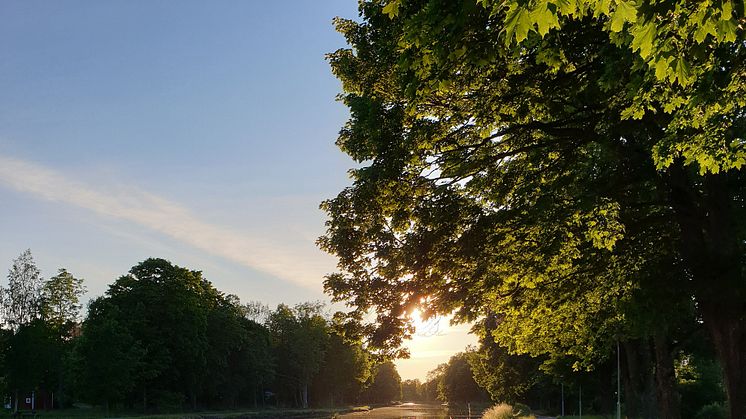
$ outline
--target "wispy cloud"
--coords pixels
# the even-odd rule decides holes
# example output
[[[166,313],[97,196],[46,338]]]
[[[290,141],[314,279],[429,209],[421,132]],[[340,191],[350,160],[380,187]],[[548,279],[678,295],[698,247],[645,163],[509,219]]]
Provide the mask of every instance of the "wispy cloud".
[[[27,161],[0,156],[0,183],[18,191],[30,194],[42,199],[64,203],[91,211],[102,216],[125,220],[153,230],[206,252],[309,288],[318,289],[323,274],[330,264],[317,254],[298,254],[281,245],[254,237],[246,232],[240,232],[202,220],[181,204],[167,200],[139,188],[107,185],[94,185],[70,178],[55,170]]]

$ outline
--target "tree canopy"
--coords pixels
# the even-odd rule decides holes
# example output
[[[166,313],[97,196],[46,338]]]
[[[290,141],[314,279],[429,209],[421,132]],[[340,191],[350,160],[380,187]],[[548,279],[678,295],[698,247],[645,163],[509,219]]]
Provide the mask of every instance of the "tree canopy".
[[[343,83],[342,101],[350,108],[351,118],[341,131],[336,144],[361,165],[351,171],[354,183],[321,207],[329,214],[328,231],[319,241],[321,247],[338,256],[340,272],[329,275],[324,285],[336,300],[349,303],[358,322],[372,309],[378,317],[367,329],[371,344],[394,351],[411,331],[408,320],[415,305],[427,314],[456,312],[458,322],[496,315],[499,320],[491,334],[509,352],[572,358],[576,369],[596,369],[615,349],[615,342],[658,337],[661,372],[671,365],[669,344],[677,327],[697,316],[706,324],[724,370],[732,417],[740,417],[746,408],[746,281],[743,275],[746,235],[743,176],[746,88],[744,6],[739,2],[514,1],[510,2],[423,0],[361,1],[361,21],[336,20],[351,47],[328,54],[334,73]]]

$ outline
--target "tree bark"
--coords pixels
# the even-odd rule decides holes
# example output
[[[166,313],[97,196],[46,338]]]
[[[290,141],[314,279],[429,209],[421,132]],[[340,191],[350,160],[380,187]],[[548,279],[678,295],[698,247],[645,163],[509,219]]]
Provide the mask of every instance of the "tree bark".
[[[639,418],[655,418],[656,409],[655,386],[652,374],[652,363],[649,345],[647,339],[643,340],[629,341],[623,343],[625,359],[626,359],[625,396],[625,404],[627,413],[632,417]]]
[[[702,308],[704,321],[712,338],[724,375],[724,382],[730,409],[730,415],[731,419],[746,418],[746,329],[743,314],[734,312],[726,306],[714,304],[703,304]]]
[[[673,360],[666,336],[662,333],[657,333],[654,338],[654,342],[656,363],[656,379],[658,404],[660,417],[663,419],[681,419],[680,406],[680,398],[676,388],[676,380]]]
[[[623,374],[624,388],[624,401],[627,413],[632,415],[633,417],[638,415],[640,409],[639,406],[639,386],[637,382],[637,378],[639,375],[639,364],[631,344],[631,343],[625,341],[622,345],[624,349],[625,370],[625,374]]]
[[[681,162],[676,162],[669,170],[670,197],[681,232],[681,252],[691,272],[694,292],[704,324],[710,335],[723,371],[731,419],[746,418],[746,279],[743,272],[744,258],[743,221],[733,213],[743,214],[744,206],[742,197],[743,181],[738,172],[730,176],[726,173],[698,177],[699,182],[694,181]]]

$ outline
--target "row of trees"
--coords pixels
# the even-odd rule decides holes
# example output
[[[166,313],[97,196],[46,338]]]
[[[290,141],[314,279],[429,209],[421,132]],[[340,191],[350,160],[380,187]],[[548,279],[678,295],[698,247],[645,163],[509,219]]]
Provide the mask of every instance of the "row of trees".
[[[351,46],[328,55],[334,73],[341,81],[351,116],[336,144],[361,165],[351,171],[354,183],[321,207],[329,214],[327,233],[318,240],[322,248],[339,257],[340,272],[327,276],[327,292],[354,307],[349,320],[364,322],[370,310],[379,314],[369,326],[371,343],[394,352],[410,332],[409,319],[415,307],[426,314],[455,313],[457,320],[483,322],[484,360],[515,360],[505,372],[530,384],[537,370],[561,383],[576,377],[615,377],[617,355],[621,359],[625,414],[650,418],[652,407],[660,417],[678,419],[693,397],[681,388],[688,367],[718,361],[731,418],[746,418],[746,178],[742,168],[746,161],[746,13],[743,2],[722,1],[470,0],[361,0],[359,20],[337,19],[337,27]],[[600,382],[608,395],[616,391],[616,382]],[[500,377],[483,381],[489,388],[500,389]]]
[[[480,335],[479,347],[467,347],[465,351],[452,356],[448,362],[439,365],[429,372],[424,383],[417,379],[406,380],[401,383],[401,400],[428,403],[446,402],[450,405],[464,406],[468,403],[508,403],[513,405],[524,404],[543,411],[568,414],[612,412],[616,407],[616,379],[619,372],[625,391],[622,400],[626,417],[654,418],[660,416],[657,412],[655,378],[649,371],[654,371],[654,346],[644,341],[626,342],[622,350],[621,371],[616,370],[615,360],[607,360],[591,371],[573,369],[571,358],[553,359],[515,354],[497,344],[490,336],[496,325],[494,316],[475,325],[474,331]],[[719,418],[725,415],[723,404],[725,397],[721,371],[715,356],[708,347],[705,334],[699,333],[682,344],[675,366],[677,380],[674,389],[682,395],[681,406],[682,418]]]
[[[493,316],[474,327],[481,335],[480,346],[456,355],[429,373],[426,383],[412,380],[402,382],[392,362],[375,363],[375,357],[360,344],[359,331],[323,315],[323,305],[308,303],[290,307],[281,304],[274,311],[259,303],[241,304],[236,297],[219,293],[199,272],[181,268],[161,259],[147,259],[111,285],[105,295],[91,300],[85,322],[79,323],[83,282],[63,269],[48,281],[43,280],[28,250],[15,260],[8,276],[8,287],[3,289],[3,324],[0,357],[3,390],[16,404],[34,390],[40,395],[50,391],[55,396],[47,402],[61,408],[76,401],[147,411],[205,407],[338,405],[351,402],[386,403],[395,400],[445,402],[453,404],[491,400],[501,402],[526,402],[534,406],[557,410],[560,402],[559,385],[566,386],[565,396],[572,399],[585,386],[586,409],[607,412],[613,404],[613,394],[608,389],[615,373],[609,361],[593,372],[577,373],[566,363],[513,354],[490,338],[498,322]],[[678,365],[680,392],[687,396],[682,410],[691,418],[702,405],[724,399],[717,364],[701,338],[686,345],[690,350]],[[638,349],[633,356],[641,358],[634,367],[625,367],[625,401],[629,409],[649,415],[655,389],[645,377],[647,357]]]
[[[4,400],[12,392],[12,400],[17,410],[20,397],[26,395],[25,391],[41,387],[60,393],[66,391],[68,361],[72,347],[71,338],[76,335],[81,307],[80,298],[85,291],[82,280],[73,276],[65,269],[60,269],[56,275],[47,280],[43,279],[40,271],[35,264],[30,250],[25,250],[13,263],[8,275],[7,288],[0,287],[0,364],[1,368],[0,387]]]
[[[456,354],[447,362],[439,365],[428,373],[426,381],[421,383],[419,379],[405,380],[402,384],[402,400],[408,401],[431,402],[446,402],[450,405],[464,405],[469,403],[490,401],[489,394],[475,382],[471,361],[474,353],[473,348],[469,351]]]
[[[37,399],[36,408],[64,407],[78,401],[109,407],[141,411],[276,405],[283,406],[337,405],[361,401],[386,402],[400,398],[398,374],[391,363],[381,363],[339,324],[325,316],[323,305],[308,303],[290,307],[280,304],[274,311],[259,303],[242,304],[237,297],[220,292],[199,272],[176,266],[163,259],[149,259],[135,266],[111,285],[104,295],[90,300],[85,321],[80,322],[83,281],[63,269],[49,280],[44,280],[27,250],[14,263],[8,274],[8,286],[2,290],[3,327],[0,331],[0,393],[9,396],[17,410],[33,391]]]

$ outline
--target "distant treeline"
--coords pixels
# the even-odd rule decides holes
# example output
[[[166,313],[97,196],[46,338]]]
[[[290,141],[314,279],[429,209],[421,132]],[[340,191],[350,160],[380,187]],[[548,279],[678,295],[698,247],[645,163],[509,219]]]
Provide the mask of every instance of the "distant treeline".
[[[0,333],[0,394],[13,409],[64,407],[80,402],[121,410],[144,411],[168,411],[203,408],[336,406],[360,402],[384,403],[401,398],[400,379],[392,363],[382,361],[367,350],[359,339],[347,334],[344,327],[325,315],[322,303],[308,303],[290,307],[281,304],[273,310],[258,302],[242,304],[237,297],[220,292],[199,272],[176,266],[163,259],[149,259],[135,266],[111,285],[104,295],[90,301],[86,318],[80,323],[80,298],[85,291],[82,280],[63,269],[52,278],[44,281],[28,250],[14,261],[8,275],[8,287],[2,289],[2,329]]]
[[[237,297],[219,292],[201,273],[174,265],[164,259],[147,259],[111,284],[105,294],[90,301],[85,319],[80,322],[83,281],[64,269],[45,281],[27,250],[16,259],[9,271],[7,288],[0,288],[3,327],[0,331],[0,393],[12,409],[29,410],[32,396],[35,409],[68,407],[80,402],[120,411],[150,412],[255,407],[336,407],[355,404],[382,404],[394,401],[447,402],[451,405],[490,401],[527,404],[545,411],[561,413],[563,397],[567,414],[582,412],[610,413],[616,409],[616,375],[621,373],[623,410],[633,417],[655,417],[656,386],[651,372],[656,371],[655,347],[644,339],[622,343],[620,371],[616,371],[616,357],[608,357],[593,371],[585,372],[566,357],[517,355],[496,343],[492,335],[499,319],[494,314],[476,322],[473,329],[480,337],[479,348],[471,347],[432,370],[425,381],[401,380],[395,365],[360,339],[366,332],[340,315],[329,316],[321,303],[307,303],[290,307],[282,304],[273,310],[258,302],[241,303]],[[722,414],[725,397],[720,368],[701,334],[694,334],[680,344],[675,365],[675,387],[681,395],[683,417],[707,417],[709,413]]]

